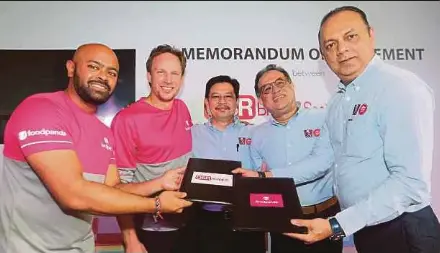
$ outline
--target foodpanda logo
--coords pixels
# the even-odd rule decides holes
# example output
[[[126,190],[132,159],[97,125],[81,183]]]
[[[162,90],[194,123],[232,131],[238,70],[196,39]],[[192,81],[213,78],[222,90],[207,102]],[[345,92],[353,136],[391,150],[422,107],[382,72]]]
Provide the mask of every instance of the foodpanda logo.
[[[65,131],[59,130],[54,130],[44,129],[44,128],[40,130],[25,130],[18,133],[18,137],[21,142],[29,137],[36,136],[65,136],[67,135]]]
[[[103,140],[102,144],[101,142],[101,147],[109,151],[112,151],[112,148],[109,142],[108,138],[104,137]]]

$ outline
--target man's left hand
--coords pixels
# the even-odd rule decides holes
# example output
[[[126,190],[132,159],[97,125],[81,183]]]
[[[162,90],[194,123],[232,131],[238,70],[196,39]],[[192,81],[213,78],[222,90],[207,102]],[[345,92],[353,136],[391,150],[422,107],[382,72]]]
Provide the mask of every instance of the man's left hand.
[[[332,232],[330,224],[328,220],[320,218],[309,220],[291,220],[291,223],[296,226],[303,227],[307,227],[309,233],[305,234],[289,233],[285,233],[285,235],[290,237],[304,241],[307,244],[312,244],[319,241],[323,240],[331,236]]]

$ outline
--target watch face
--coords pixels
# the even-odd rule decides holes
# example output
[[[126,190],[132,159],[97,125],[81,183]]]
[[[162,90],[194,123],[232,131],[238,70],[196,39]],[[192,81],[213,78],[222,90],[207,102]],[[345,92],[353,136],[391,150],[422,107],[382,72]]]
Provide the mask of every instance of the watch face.
[[[332,240],[338,240],[342,239],[345,235],[345,234],[336,218],[333,217],[329,219],[329,221],[333,235],[329,238]]]
[[[338,241],[336,240],[340,240],[345,236],[343,234],[335,234],[331,236],[330,239],[331,240]]]

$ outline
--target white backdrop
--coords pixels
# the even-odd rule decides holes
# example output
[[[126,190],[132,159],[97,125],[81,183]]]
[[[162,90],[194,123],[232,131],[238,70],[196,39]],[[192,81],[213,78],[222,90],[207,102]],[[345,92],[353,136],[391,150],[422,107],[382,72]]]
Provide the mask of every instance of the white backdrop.
[[[317,34],[320,20],[330,9],[346,4],[352,4],[365,10],[371,24],[375,29],[378,54],[386,60],[416,72],[435,89],[436,97],[440,98],[440,51],[438,45],[440,38],[440,2],[327,2],[181,2],[26,2],[22,3],[0,2],[0,49],[71,49],[88,42],[102,42],[114,48],[136,48],[136,98],[149,93],[146,78],[145,62],[152,48],[163,43],[168,43],[184,49],[189,57],[185,84],[180,97],[186,101],[196,122],[203,121],[203,106],[204,86],[207,80],[214,75],[225,74],[235,77],[242,83],[241,116],[257,124],[263,120],[264,110],[258,110],[253,89],[255,73],[269,63],[279,63],[289,71],[297,85],[297,98],[308,106],[325,106],[327,100],[338,81],[321,59],[316,60]],[[440,217],[440,159],[438,155],[434,159],[433,185],[434,207]],[[255,55],[257,50],[267,50],[269,56],[274,56],[274,50],[286,55],[286,50],[295,51],[289,59],[283,60],[278,54],[272,59],[251,59],[251,52]],[[439,152],[439,140],[440,116],[437,109],[435,120],[436,124],[435,151]],[[216,47],[222,59],[211,59]],[[246,58],[240,59],[240,49]],[[229,58],[231,52],[238,57]]]

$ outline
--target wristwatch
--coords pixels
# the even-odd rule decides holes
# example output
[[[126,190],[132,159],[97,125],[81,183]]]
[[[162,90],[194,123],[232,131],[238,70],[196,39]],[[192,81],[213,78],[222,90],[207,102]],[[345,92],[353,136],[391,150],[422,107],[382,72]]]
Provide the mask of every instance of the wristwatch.
[[[258,176],[261,178],[266,178],[266,176],[265,172],[260,171],[256,171],[258,172]]]
[[[335,217],[331,217],[329,220],[330,226],[331,226],[332,234],[329,239],[332,240],[339,240],[345,237],[345,233],[339,223]]]

